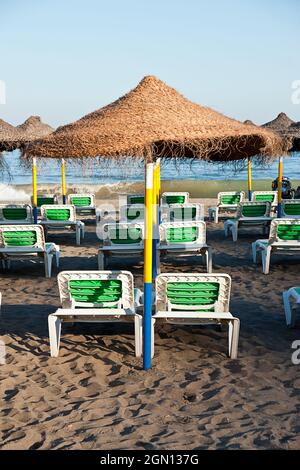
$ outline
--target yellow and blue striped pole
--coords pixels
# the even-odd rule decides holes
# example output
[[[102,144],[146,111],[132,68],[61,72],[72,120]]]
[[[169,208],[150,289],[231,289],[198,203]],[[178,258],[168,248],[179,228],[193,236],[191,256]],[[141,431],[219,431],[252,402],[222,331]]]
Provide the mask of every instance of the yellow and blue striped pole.
[[[37,174],[36,159],[34,156],[32,163],[32,190],[33,198],[32,196],[33,211],[34,223],[37,224]]]
[[[251,164],[251,160],[248,156],[248,198],[250,202],[252,199],[252,173]]]
[[[159,183],[158,179],[159,171],[160,160],[158,159],[154,165],[153,176],[153,234],[152,261],[152,277],[154,281],[157,274],[157,264],[156,253],[159,235],[159,222],[158,205]]]
[[[63,158],[61,161],[61,169],[62,187],[62,196],[63,204],[66,204],[66,185],[65,168],[65,162]]]
[[[283,168],[283,164],[282,157],[279,157],[278,168],[278,199],[277,216],[280,218],[282,215],[282,184]]]
[[[143,328],[143,367],[145,371],[151,368],[151,346],[152,340],[151,336],[152,326],[152,245],[153,213],[153,163],[146,164],[145,173],[145,218],[144,222],[145,226],[144,243],[144,305]]]

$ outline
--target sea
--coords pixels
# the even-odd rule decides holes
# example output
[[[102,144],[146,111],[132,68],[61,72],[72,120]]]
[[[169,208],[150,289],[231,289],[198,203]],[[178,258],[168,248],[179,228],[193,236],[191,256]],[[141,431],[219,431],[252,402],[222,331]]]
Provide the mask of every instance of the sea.
[[[169,191],[188,191],[191,197],[198,198],[204,198],[215,197],[219,191],[239,190],[247,190],[247,162],[242,162],[225,164],[221,163],[211,163],[197,160],[189,161],[171,160],[163,162],[161,168],[162,190]],[[82,160],[75,164],[66,159],[66,176],[68,191],[95,193],[98,199],[109,199],[125,193],[139,194],[143,192],[144,172],[144,165],[129,158],[115,160],[103,159],[96,162],[91,159]],[[0,201],[29,201],[31,193],[31,166],[22,162],[19,151],[3,152],[4,169],[0,170]],[[60,193],[61,189],[60,161],[40,159],[38,163],[37,177],[38,181],[38,192],[42,194]],[[258,162],[252,164],[253,190],[271,190],[271,182],[277,177],[278,167],[278,159],[274,159],[271,163],[264,163]],[[283,157],[283,174],[291,179],[293,188],[300,186],[300,152]]]

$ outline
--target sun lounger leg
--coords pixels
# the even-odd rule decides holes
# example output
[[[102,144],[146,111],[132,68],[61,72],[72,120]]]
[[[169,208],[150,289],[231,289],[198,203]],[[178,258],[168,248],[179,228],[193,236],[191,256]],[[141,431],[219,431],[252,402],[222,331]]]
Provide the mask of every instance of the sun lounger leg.
[[[44,256],[45,274],[46,278],[50,278],[51,276],[52,261],[53,255],[49,253],[45,253]]]
[[[211,247],[208,247],[206,251],[206,263],[207,271],[208,273],[212,273],[212,251]]]
[[[291,289],[290,289],[287,291],[283,292],[283,297],[284,309],[285,313],[286,321],[287,326],[291,328],[295,326],[296,318],[295,311],[292,307],[291,303],[290,302],[290,297],[294,297],[290,295]]]
[[[214,219],[215,223],[218,223],[219,221],[219,209],[217,206],[215,209]]]
[[[257,244],[258,243],[254,242],[252,244],[252,253],[253,263],[257,263]]]
[[[80,245],[80,239],[81,231],[81,227],[78,225],[76,225],[76,245]]]
[[[99,251],[98,254],[98,269],[100,270],[104,270],[105,268],[106,262],[104,253],[101,251]]]
[[[58,248],[57,248],[55,252],[55,257],[57,269],[59,266],[60,256],[60,252]]]
[[[61,332],[61,320],[57,317],[54,315],[49,315],[48,320],[49,333],[50,345],[50,351],[51,357],[58,357],[59,353],[60,340]]]
[[[239,319],[233,317],[232,321],[229,321],[228,326],[228,333],[229,357],[232,359],[236,359],[238,355],[238,347],[239,335],[240,323]]]
[[[82,241],[84,239],[85,235],[85,225],[83,222],[81,225],[81,233]]]
[[[161,272],[160,259],[160,251],[158,247],[156,250],[156,266],[157,274],[158,276]]]
[[[267,246],[262,252],[262,259],[263,273],[265,274],[269,274],[270,263],[271,251],[271,247]]]
[[[238,225],[237,223],[233,223],[231,226],[231,230],[232,236],[233,241],[236,242],[238,237]]]
[[[143,326],[142,317],[139,315],[135,315],[134,321],[135,323],[135,353],[136,357],[141,357],[142,355],[142,342]]]
[[[227,219],[224,223],[224,236],[227,237],[228,237],[230,232],[231,226],[231,222],[228,220]]]

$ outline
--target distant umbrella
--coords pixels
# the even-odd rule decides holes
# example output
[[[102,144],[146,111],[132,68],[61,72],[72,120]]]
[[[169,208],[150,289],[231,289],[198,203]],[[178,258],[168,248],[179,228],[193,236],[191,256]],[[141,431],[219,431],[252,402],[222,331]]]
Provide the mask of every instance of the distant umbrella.
[[[8,123],[0,119],[0,151],[9,151],[21,148],[34,140],[42,138],[54,131],[52,127],[42,122],[40,116],[31,116],[22,124],[15,127]]]

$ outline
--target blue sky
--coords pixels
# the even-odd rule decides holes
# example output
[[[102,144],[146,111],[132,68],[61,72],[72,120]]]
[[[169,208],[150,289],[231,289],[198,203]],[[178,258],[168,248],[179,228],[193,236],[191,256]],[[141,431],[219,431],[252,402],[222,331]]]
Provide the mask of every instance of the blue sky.
[[[154,74],[176,88],[191,100],[214,108],[228,115],[242,120],[249,118],[259,123],[272,119],[279,111],[284,111],[295,120],[300,120],[300,105],[291,104],[292,81],[300,79],[300,0],[118,0],[0,0],[0,79],[6,82],[6,105],[0,104],[0,118],[17,125],[30,115],[41,115],[43,120],[55,126],[69,122],[112,101],[135,86],[144,75]]]

